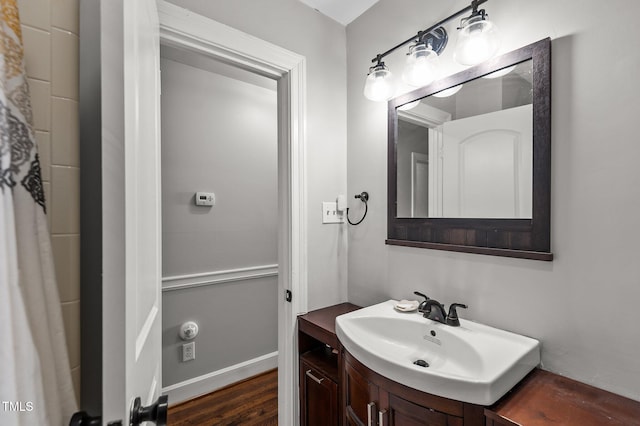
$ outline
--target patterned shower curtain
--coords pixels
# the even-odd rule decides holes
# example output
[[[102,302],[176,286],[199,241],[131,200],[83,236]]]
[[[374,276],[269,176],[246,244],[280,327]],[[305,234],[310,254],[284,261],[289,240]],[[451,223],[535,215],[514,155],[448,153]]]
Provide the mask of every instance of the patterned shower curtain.
[[[20,24],[16,0],[0,0],[0,418],[0,425],[66,425],[76,408],[66,346],[60,303],[54,271],[50,240],[45,212],[45,203],[39,163],[32,122],[32,113],[25,71]]]

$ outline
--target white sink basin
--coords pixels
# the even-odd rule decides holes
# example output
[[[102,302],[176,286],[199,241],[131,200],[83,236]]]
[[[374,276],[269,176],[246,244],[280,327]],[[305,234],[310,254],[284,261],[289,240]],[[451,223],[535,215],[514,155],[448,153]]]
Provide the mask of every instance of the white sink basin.
[[[460,401],[483,405],[491,405],[506,393],[540,362],[540,343],[534,339],[466,320],[460,318],[460,327],[455,327],[439,323],[425,318],[419,313],[404,313],[396,311],[393,307],[396,301],[391,300],[339,316],[336,320],[336,330],[338,338],[346,349],[365,366],[388,378],[417,390]],[[417,359],[426,361],[428,368],[413,364]]]

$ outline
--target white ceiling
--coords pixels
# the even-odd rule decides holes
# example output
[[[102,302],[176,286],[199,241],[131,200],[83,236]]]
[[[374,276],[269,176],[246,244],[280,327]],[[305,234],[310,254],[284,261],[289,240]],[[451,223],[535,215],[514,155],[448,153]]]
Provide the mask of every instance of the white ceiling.
[[[355,19],[376,3],[379,0],[298,0],[303,3],[342,24],[346,26]]]

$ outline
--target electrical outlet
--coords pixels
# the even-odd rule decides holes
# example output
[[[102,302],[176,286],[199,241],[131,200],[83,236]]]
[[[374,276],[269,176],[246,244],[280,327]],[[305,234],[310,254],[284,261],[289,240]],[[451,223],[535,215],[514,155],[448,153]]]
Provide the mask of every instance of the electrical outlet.
[[[195,360],[195,342],[190,342],[182,345],[182,361],[184,362],[188,361]]]
[[[335,223],[344,223],[344,218],[343,213],[337,210],[337,202],[322,202],[322,224]]]

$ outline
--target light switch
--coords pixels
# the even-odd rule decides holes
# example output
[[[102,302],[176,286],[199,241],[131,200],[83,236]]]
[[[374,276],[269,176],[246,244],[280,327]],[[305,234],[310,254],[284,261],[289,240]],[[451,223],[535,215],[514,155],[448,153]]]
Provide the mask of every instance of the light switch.
[[[337,210],[337,202],[322,202],[322,224],[339,223],[344,223],[344,217],[342,213]]]

